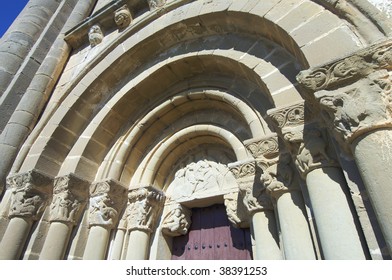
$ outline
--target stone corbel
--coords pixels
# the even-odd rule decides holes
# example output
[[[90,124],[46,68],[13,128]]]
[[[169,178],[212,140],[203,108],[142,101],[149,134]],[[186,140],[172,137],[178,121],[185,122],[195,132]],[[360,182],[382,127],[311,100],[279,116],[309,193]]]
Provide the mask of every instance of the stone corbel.
[[[247,216],[246,210],[243,204],[239,202],[239,198],[241,199],[239,194],[240,193],[237,192],[233,193],[229,193],[224,195],[224,204],[226,208],[226,212],[229,220],[235,228],[249,228],[249,220]]]
[[[78,221],[84,208],[87,201],[89,191],[89,187],[90,183],[80,178],[73,174],[71,174],[64,176],[55,178],[54,183],[53,198],[50,207],[50,215],[49,222],[61,222],[67,224],[75,225]]]
[[[168,236],[174,237],[177,236],[186,235],[191,224],[191,217],[192,213],[191,210],[185,207],[180,204],[176,203],[169,208],[171,208],[168,212],[163,219],[162,226],[162,233]]]
[[[91,48],[95,47],[96,46],[101,43],[104,37],[104,35],[101,28],[98,24],[95,24],[89,29],[88,36]]]
[[[133,19],[130,10],[129,10],[127,5],[125,5],[115,11],[114,16],[114,20],[119,29],[123,29],[130,25]]]
[[[235,177],[239,186],[239,194],[245,207],[249,213],[251,215],[257,212],[267,210],[273,209],[273,206],[271,200],[264,187],[260,183],[258,179],[261,173],[254,159],[249,161],[241,162],[237,163],[229,164],[229,168]]]
[[[8,178],[7,179],[7,186],[12,191],[9,213],[9,218],[18,217],[29,219],[33,221],[38,220],[46,206],[47,201],[50,194],[50,185],[53,179],[53,178],[36,170],[32,170],[27,172],[14,175]]]
[[[162,210],[165,197],[163,193],[153,187],[149,186],[130,190],[128,196],[129,201],[128,212],[127,226],[129,231],[136,230],[151,232],[153,231],[158,214]]]
[[[149,6],[151,11],[161,8],[166,4],[166,0],[147,0]]]
[[[120,183],[114,180],[106,180],[102,181],[93,183],[90,187],[90,195],[89,218],[89,226],[100,226],[106,228],[112,229],[118,222],[119,214],[122,210],[126,201],[126,187]]]

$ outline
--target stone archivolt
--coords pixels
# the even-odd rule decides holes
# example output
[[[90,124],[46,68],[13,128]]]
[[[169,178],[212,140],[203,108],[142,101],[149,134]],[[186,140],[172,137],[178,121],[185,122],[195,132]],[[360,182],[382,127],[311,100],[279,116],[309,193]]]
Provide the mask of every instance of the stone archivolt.
[[[120,184],[112,180],[103,181],[94,183],[90,186],[90,196],[89,219],[89,226],[100,226],[108,228],[113,228],[117,224],[119,213],[122,209],[125,202],[125,197],[126,189]]]
[[[144,187],[133,190],[128,193],[129,203],[127,214],[127,229],[131,231],[133,230],[137,230],[149,232],[153,231],[156,220],[158,214],[162,209],[164,201],[164,194],[152,187]]]
[[[7,179],[7,184],[12,191],[11,202],[9,213],[9,218],[15,217],[30,218],[37,221],[45,208],[47,199],[49,196],[49,185],[52,179],[46,175],[34,170],[28,172],[15,175]]]
[[[53,199],[50,206],[50,222],[61,222],[65,223],[76,224],[79,219],[83,209],[86,203],[88,194],[88,188],[89,182],[88,182],[76,177],[75,175],[70,175],[66,176],[60,177],[55,178],[54,185],[53,195]]]

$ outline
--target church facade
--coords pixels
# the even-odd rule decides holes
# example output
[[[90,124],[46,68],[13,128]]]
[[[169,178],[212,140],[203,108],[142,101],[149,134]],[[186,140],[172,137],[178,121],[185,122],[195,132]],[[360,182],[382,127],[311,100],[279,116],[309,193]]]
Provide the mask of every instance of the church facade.
[[[161,260],[174,259],[337,260],[391,260],[392,250],[392,20],[392,9],[388,0],[151,0],[31,0],[0,41],[0,156],[0,259],[54,259]]]

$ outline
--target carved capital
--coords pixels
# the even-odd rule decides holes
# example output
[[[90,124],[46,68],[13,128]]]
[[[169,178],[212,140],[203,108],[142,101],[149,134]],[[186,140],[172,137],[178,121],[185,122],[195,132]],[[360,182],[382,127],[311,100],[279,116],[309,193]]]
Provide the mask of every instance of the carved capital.
[[[167,213],[163,219],[162,226],[162,233],[168,236],[172,236],[173,237],[177,236],[186,235],[191,224],[191,217],[192,213],[189,209],[185,207],[180,204],[173,204],[169,212]]]
[[[246,210],[241,200],[239,202],[239,194],[240,193],[237,192],[233,193],[229,193],[224,195],[224,204],[226,208],[226,212],[229,220],[235,228],[248,228],[249,226],[249,221],[248,216],[245,210]]]
[[[130,190],[128,196],[129,200],[128,215],[128,230],[139,230],[143,231],[152,232],[155,224],[158,213],[162,210],[163,205],[165,197],[163,193],[153,187],[149,186],[136,189]]]
[[[119,214],[123,208],[126,201],[126,187],[114,180],[106,180],[102,181],[93,183],[90,187],[90,195],[89,218],[89,226],[99,226],[109,228],[113,228],[117,223],[119,216]]]
[[[166,0],[147,0],[150,8],[150,10],[155,10],[159,8],[161,8],[166,4]]]
[[[28,172],[17,174],[8,178],[7,181],[8,188],[10,188],[12,192],[11,199],[11,203],[9,213],[9,218],[20,217],[34,220],[38,220],[44,209],[50,192],[50,185],[53,178],[38,171],[33,170]]]
[[[130,11],[127,6],[128,5],[125,5],[115,11],[114,16],[114,20],[117,26],[121,29],[123,29],[130,25],[130,24],[132,21],[132,16]]]
[[[80,178],[73,174],[70,174],[65,176],[55,178],[54,183],[53,198],[50,207],[50,222],[60,222],[68,224],[76,224],[80,217],[88,198],[89,188],[90,183]]]
[[[350,56],[326,65],[301,72],[297,77],[297,79],[303,87],[312,92],[323,90],[334,90],[340,87],[354,82],[366,77],[373,72],[384,69],[385,70],[392,71],[392,40],[388,40],[388,41],[373,45]]]
[[[90,44],[91,47],[95,47],[97,45],[101,43],[104,37],[103,33],[100,26],[98,25],[93,25],[90,29],[88,33],[88,36]]]
[[[279,146],[277,134],[272,134],[270,136],[258,139],[252,139],[245,141],[245,146],[251,153],[254,158],[258,158],[262,157],[267,158],[271,158],[276,157],[279,153]]]
[[[392,80],[388,73],[384,71],[380,71],[372,74],[366,78],[344,87],[334,90],[323,90],[315,93],[316,98],[320,104],[322,116],[333,132],[336,139],[343,147],[347,144],[349,144],[360,135],[375,129],[382,127],[392,127],[392,108],[391,104],[392,92]]]
[[[291,128],[283,131],[283,136],[289,148],[290,152],[295,159],[295,164],[302,177],[305,178],[307,173],[317,168],[334,166],[338,166],[332,148],[329,143],[325,129],[318,128],[317,124],[309,124],[311,125],[301,126],[295,128]]]

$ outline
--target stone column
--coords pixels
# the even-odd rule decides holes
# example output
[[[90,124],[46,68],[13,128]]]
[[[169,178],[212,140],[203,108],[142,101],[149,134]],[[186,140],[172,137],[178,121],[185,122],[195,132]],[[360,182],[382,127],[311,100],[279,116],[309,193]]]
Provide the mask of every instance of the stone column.
[[[86,247],[84,252],[83,259],[97,260],[104,259],[106,256],[107,248],[111,230],[117,225],[119,213],[121,212],[126,202],[126,187],[114,180],[111,179],[93,183],[90,187],[89,223],[90,229]]]
[[[294,260],[315,260],[316,258],[309,226],[306,217],[302,195],[300,191],[299,183],[296,179],[290,163],[291,159],[289,154],[280,154],[278,159],[268,161],[268,166],[261,176],[261,182],[266,188],[267,192],[272,196],[275,201],[279,220],[285,259]]]
[[[361,233],[357,231],[356,223],[358,223],[357,218],[351,210],[351,201],[347,195],[348,189],[342,172],[334,156],[333,148],[328,143],[325,131],[319,128],[320,126],[316,123],[304,125],[304,108],[302,103],[280,109],[272,110],[268,113],[276,122],[280,128],[287,145],[293,157],[296,166],[301,176],[305,180],[309,195],[311,205],[315,218],[323,254],[325,259],[365,259],[365,254],[362,247],[361,238]]]
[[[53,197],[50,207],[50,218],[49,216],[50,226],[39,259],[48,260],[59,260],[64,258],[64,254],[66,250],[73,227],[78,223],[85,206],[88,195],[89,183],[73,174],[71,174],[64,176],[55,178],[54,184]]]
[[[390,175],[392,168],[392,153],[390,148],[392,144],[392,108],[391,104],[392,82],[390,74],[392,67],[392,39],[384,42],[371,46],[339,61],[317,68],[302,72],[298,77],[299,81],[311,97],[318,101],[322,116],[335,138],[347,154],[352,154],[358,167],[373,206],[390,253],[392,253],[392,179]]]
[[[114,238],[113,247],[110,254],[109,259],[114,260],[121,260],[123,251],[124,245],[127,229],[127,218],[128,214],[129,204],[128,204],[118,224],[116,233]]]
[[[49,188],[52,178],[37,171],[33,170],[28,172],[15,175],[7,179],[7,185],[12,190],[11,201],[9,212],[9,217],[10,221],[0,244],[0,259],[6,260],[17,259],[21,257],[22,250],[30,232],[33,223],[39,219],[42,213],[45,208],[47,199],[49,195]]]
[[[129,200],[128,213],[128,223],[129,239],[126,257],[127,260],[146,260],[148,257],[148,253],[150,246],[150,234],[154,229],[157,217],[162,208],[164,200],[164,194],[160,191],[151,186],[134,189],[131,189],[128,196]]]
[[[234,163],[229,165],[229,169],[234,175],[239,185],[239,195],[249,214],[251,229],[255,242],[255,246],[253,254],[254,259],[261,260],[280,260],[283,258],[279,246],[277,228],[272,204],[270,198],[266,193],[265,188],[262,188],[260,184],[255,183],[255,179],[258,174],[255,160],[250,160],[250,161]]]

